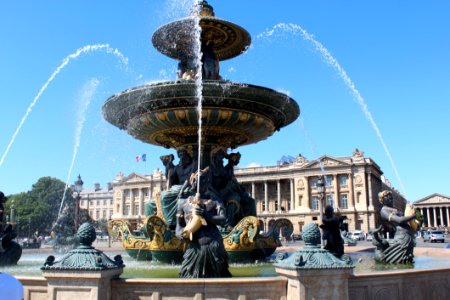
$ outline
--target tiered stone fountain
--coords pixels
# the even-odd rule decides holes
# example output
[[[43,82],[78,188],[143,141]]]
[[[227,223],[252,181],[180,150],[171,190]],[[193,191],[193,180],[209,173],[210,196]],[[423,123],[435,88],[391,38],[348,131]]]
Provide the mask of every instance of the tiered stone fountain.
[[[229,149],[258,142],[268,138],[275,132],[295,121],[300,113],[298,104],[287,95],[268,88],[223,80],[219,71],[219,62],[242,54],[249,46],[251,41],[249,33],[240,26],[215,17],[213,9],[205,0],[196,5],[191,16],[160,27],[154,34],[152,40],[154,47],[162,53],[178,61],[178,76],[177,80],[145,85],[126,90],[109,98],[103,106],[103,113],[106,120],[136,138],[146,143],[173,149],[187,149],[193,158],[199,160],[198,168],[203,170],[207,168],[213,173],[211,165],[214,154],[221,148],[224,154]],[[267,236],[259,236],[259,229],[255,215],[256,209],[251,209],[253,216],[246,214],[247,219],[232,224],[235,230],[224,232],[224,242],[232,259],[241,260],[242,254],[249,253],[250,259],[265,257],[273,253],[279,244],[280,227],[285,226],[290,228],[284,233],[292,233],[292,224],[286,220],[277,225]],[[146,239],[140,239],[132,236],[126,226],[117,221],[110,225],[123,228],[124,244],[131,255],[165,261],[179,260],[183,247],[175,237],[167,238],[168,232],[154,232],[160,230],[166,231],[171,220],[165,219],[163,223],[155,215],[146,221]],[[152,236],[166,236],[164,242],[152,241]],[[152,255],[148,255],[147,249],[153,249]],[[249,242],[244,245],[241,241],[244,239]],[[167,257],[168,252],[176,255]],[[162,248],[169,251],[161,253]],[[232,239],[237,235],[241,237]]]

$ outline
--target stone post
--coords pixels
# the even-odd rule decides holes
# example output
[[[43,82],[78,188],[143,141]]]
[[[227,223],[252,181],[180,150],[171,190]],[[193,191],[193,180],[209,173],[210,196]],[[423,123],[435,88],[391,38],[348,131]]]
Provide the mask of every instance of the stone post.
[[[112,298],[111,293],[111,280],[117,277],[122,273],[123,269],[109,269],[111,270],[95,271],[56,271],[47,270],[43,271],[43,275],[46,279],[48,284],[47,299],[70,300],[76,299],[85,300],[108,300]]]
[[[345,300],[349,299],[348,284],[348,279],[353,273],[354,266],[349,258],[339,259],[326,250],[320,248],[320,233],[317,224],[311,223],[305,226],[304,233],[305,247],[301,250],[297,251],[287,258],[282,260],[275,264],[275,269],[278,274],[288,279],[287,300],[301,300],[305,299],[326,300],[330,299],[337,300]]]
[[[49,256],[41,269],[48,283],[47,295],[47,299],[56,300],[71,300],[75,299],[84,300],[108,300],[112,298],[111,291],[111,281],[122,273],[124,265],[120,255],[118,255],[112,260],[101,251],[97,250],[91,246],[96,237],[95,230],[93,226],[89,223],[85,223],[80,226],[76,236],[80,244],[77,248],[70,251],[62,258],[56,262],[54,256]]]

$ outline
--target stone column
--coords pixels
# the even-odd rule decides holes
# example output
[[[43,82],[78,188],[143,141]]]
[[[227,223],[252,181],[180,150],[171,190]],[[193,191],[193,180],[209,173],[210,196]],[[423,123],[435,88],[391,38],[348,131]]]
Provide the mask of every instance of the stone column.
[[[441,207],[439,208],[440,212],[440,224],[437,225],[443,226],[444,224],[443,211],[443,207]]]
[[[368,185],[368,192],[369,204],[368,208],[369,210],[373,210],[374,209],[373,202],[374,201],[372,191],[372,178],[371,173],[366,173]]]
[[[281,203],[281,184],[279,178],[277,181],[277,201],[278,205],[275,210],[278,211],[282,210],[281,209],[282,204]]]
[[[268,194],[268,185],[267,181],[264,181],[264,196],[265,210],[263,211],[267,212],[269,211],[269,207]]]
[[[431,227],[430,208],[428,207],[426,208],[427,212],[427,227]]]
[[[251,185],[251,195],[254,200],[255,198],[255,193],[256,191],[255,186],[255,182],[252,182]]]
[[[334,197],[333,196],[334,204],[334,208],[335,208],[339,207],[338,198],[339,193],[338,184],[338,179],[337,175],[333,175],[332,185],[334,183],[333,189]]]
[[[120,213],[122,216],[123,218],[125,211],[125,204],[126,200],[125,202],[126,192],[127,191],[125,188],[123,191],[122,189],[121,202],[121,209]]]
[[[350,208],[353,210],[354,210],[355,204],[355,199],[354,186],[353,177],[351,173],[349,174],[347,174],[349,183],[349,210]]]
[[[311,209],[310,196],[310,192],[309,177],[307,176],[304,177],[305,181],[305,192],[306,190],[305,196],[306,196],[304,200],[307,208]]]
[[[131,216],[134,215],[135,196],[134,195],[135,190],[134,189],[130,189],[130,207],[129,214],[127,215]]]
[[[144,215],[144,193],[142,188],[140,188],[139,191],[139,206],[140,204],[139,209],[139,215]]]
[[[290,179],[290,206],[291,210],[295,210],[295,206],[294,193],[294,179]]]
[[[447,213],[447,226],[450,226],[450,222],[449,211],[449,207],[446,207]]]
[[[433,214],[434,218],[433,227],[437,227],[437,214],[436,207],[433,207]]]

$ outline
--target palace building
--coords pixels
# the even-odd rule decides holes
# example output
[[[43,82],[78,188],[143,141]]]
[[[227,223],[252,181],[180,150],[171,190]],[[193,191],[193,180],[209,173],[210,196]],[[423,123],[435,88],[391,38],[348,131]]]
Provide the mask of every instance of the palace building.
[[[334,157],[326,155],[311,161],[300,155],[289,161],[282,161],[277,166],[235,168],[235,175],[239,183],[256,201],[257,215],[266,229],[271,220],[282,218],[287,218],[294,224],[294,233],[302,232],[304,225],[311,222],[319,222],[319,207],[321,198],[317,188],[317,181],[322,175],[325,180],[324,206],[329,205],[333,206],[336,212],[342,216],[348,231],[361,230],[367,232],[379,224],[375,214],[380,208],[378,197],[379,192],[386,189],[391,190],[394,196],[394,206],[403,211],[407,201],[385,179],[379,166],[370,157],[364,157],[363,151],[355,150],[351,156],[345,157]],[[106,211],[107,218],[128,220],[134,228],[145,220],[145,203],[154,198],[166,188],[166,179],[162,171],[158,169],[149,175],[142,175],[135,173],[125,176],[120,172],[109,187],[113,189],[108,191],[112,204],[102,208],[102,201],[97,201],[93,193],[81,192],[82,199],[90,198],[89,207],[90,215],[96,220],[104,217]],[[82,201],[81,208],[87,208],[86,201]]]

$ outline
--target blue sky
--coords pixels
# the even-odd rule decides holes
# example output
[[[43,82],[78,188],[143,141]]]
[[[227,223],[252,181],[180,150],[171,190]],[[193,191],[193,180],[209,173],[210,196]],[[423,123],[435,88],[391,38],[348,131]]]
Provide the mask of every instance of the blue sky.
[[[446,1],[341,0],[337,1],[224,1],[210,0],[218,17],[234,22],[247,29],[252,36],[252,46],[243,56],[221,63],[221,75],[228,80],[259,85],[287,92],[301,107],[301,118],[261,143],[238,148],[242,155],[241,166],[253,164],[274,165],[281,156],[302,154],[311,161],[325,154],[336,157],[349,156],[356,147],[376,161],[392,184],[412,202],[435,192],[450,196],[450,162],[448,158],[450,123],[448,116],[450,109],[450,3]],[[51,176],[72,183],[80,172],[88,188],[98,181],[103,187],[119,172],[149,174],[162,166],[158,157],[173,151],[135,141],[128,135],[104,121],[101,114],[101,107],[108,97],[120,91],[152,81],[175,78],[176,62],[162,55],[153,48],[150,41],[153,32],[160,26],[172,20],[185,16],[193,1],[91,1],[24,0],[0,2],[0,34],[2,41],[0,52],[0,130],[0,154],[3,158],[0,167],[0,189],[7,194],[27,191],[41,176]],[[105,48],[84,52],[64,65],[42,92],[8,149],[11,140],[28,109],[50,77],[64,63],[64,59],[82,47],[107,44],[118,53],[108,53]],[[135,155],[147,154],[147,162],[136,163]],[[335,59],[334,63],[324,57],[325,50]],[[373,126],[378,128],[385,145],[380,140]],[[128,59],[128,64],[122,64],[120,54]],[[317,49],[318,42],[323,46],[322,52]]]

